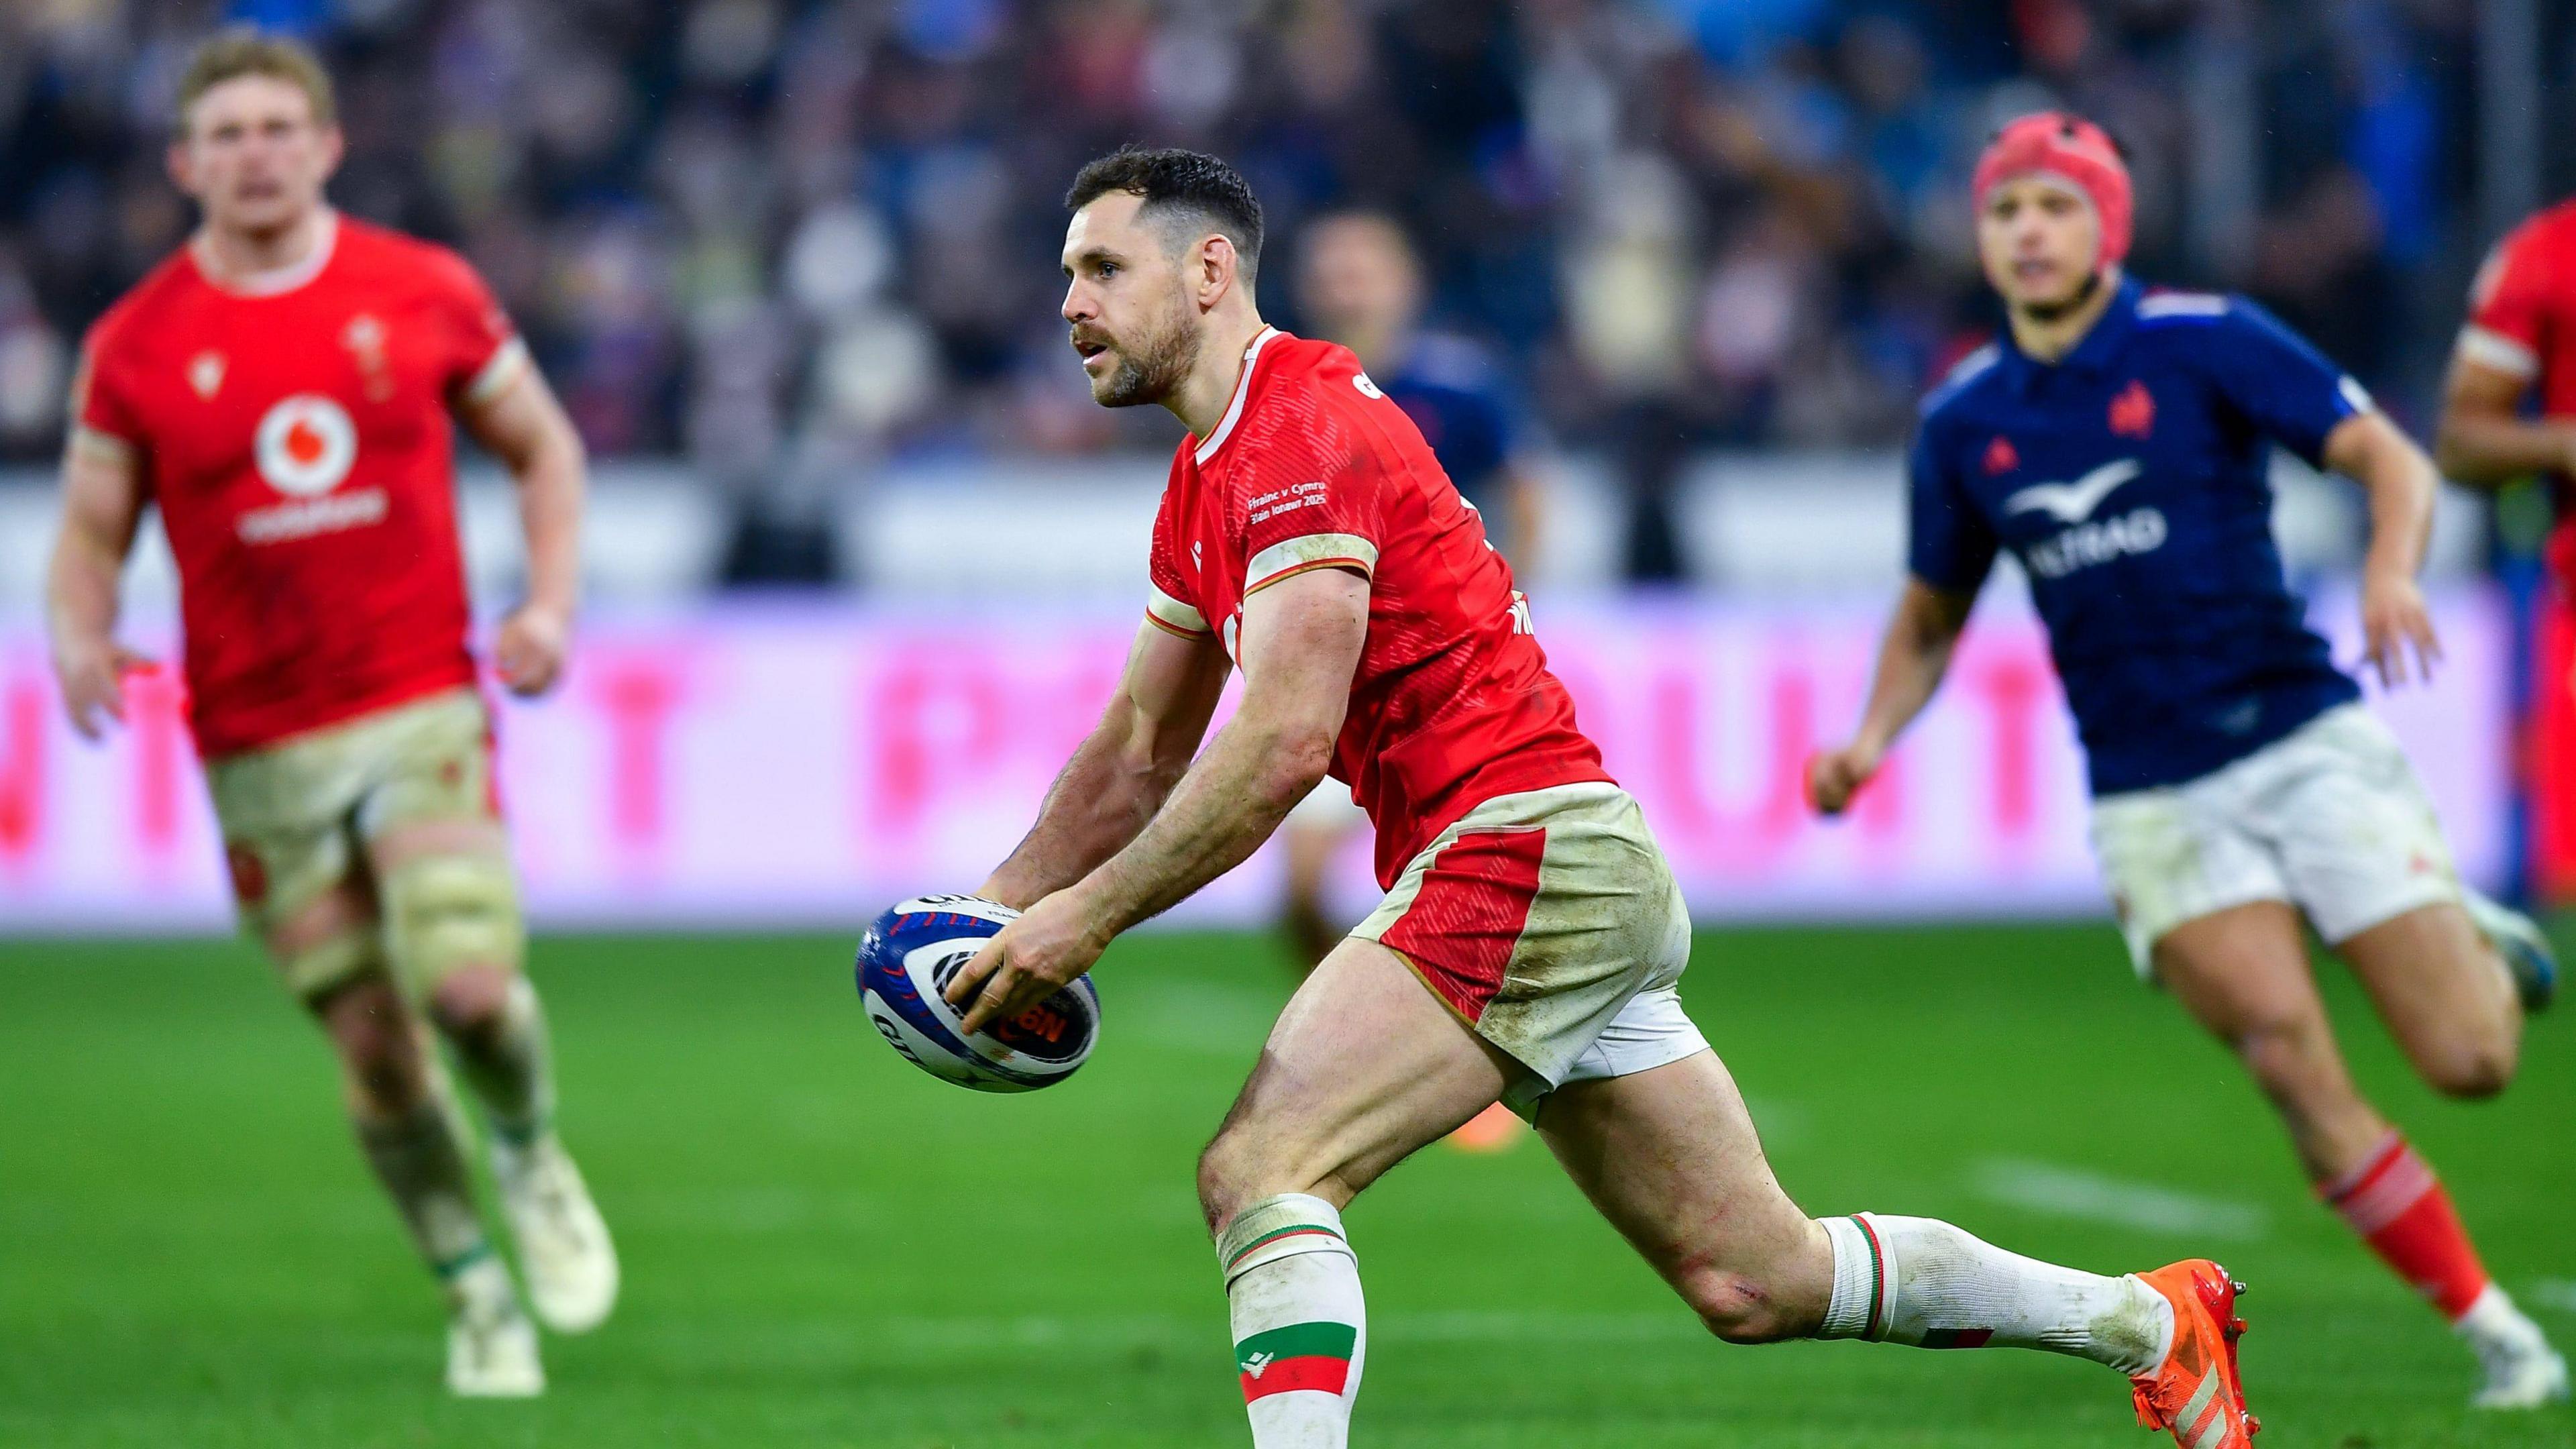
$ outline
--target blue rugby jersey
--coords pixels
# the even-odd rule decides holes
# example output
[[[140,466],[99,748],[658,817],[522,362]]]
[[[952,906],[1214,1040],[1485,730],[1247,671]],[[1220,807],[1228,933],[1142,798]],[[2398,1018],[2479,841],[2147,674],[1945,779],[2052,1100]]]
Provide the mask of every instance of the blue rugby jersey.
[[[1482,512],[1500,501],[1494,494],[1518,447],[1518,411],[1499,367],[1476,343],[1454,336],[1427,332],[1412,338],[1394,367],[1369,375],[1420,430],[1440,465],[1469,504]]]
[[[2030,359],[2005,339],[1968,357],[1926,401],[1910,460],[1912,573],[1937,590],[1974,594],[2004,548],[2022,561],[2086,750],[2095,795],[2180,783],[2213,772],[2281,738],[2327,709],[2358,697],[2287,584],[2270,524],[2269,450],[2276,442],[2316,465],[2331,430],[2373,404],[2362,388],[2262,309],[2239,297],[2146,291],[2129,280],[2079,346],[2054,366]]]

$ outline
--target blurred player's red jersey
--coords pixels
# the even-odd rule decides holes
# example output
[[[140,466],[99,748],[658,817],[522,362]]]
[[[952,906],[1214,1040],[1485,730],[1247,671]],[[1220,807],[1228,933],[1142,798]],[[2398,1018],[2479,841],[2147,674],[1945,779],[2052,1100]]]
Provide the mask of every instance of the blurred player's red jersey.
[[[1371,578],[1369,624],[1331,771],[1349,784],[1377,830],[1376,875],[1385,887],[1432,838],[1474,806],[1499,795],[1607,778],[1598,750],[1576,727],[1573,704],[1531,634],[1529,611],[1506,566],[1402,409],[1382,396],[1348,349],[1267,329],[1253,340],[1229,408],[1210,437],[1182,440],[1152,533],[1150,618],[1169,630],[1202,638],[1213,632],[1235,657],[1244,598],[1266,585],[1320,566],[1359,569]]]
[[[2537,213],[2504,238],[2486,260],[2473,285],[2470,314],[2458,340],[2458,353],[2469,360],[2521,379],[2535,388],[2544,415],[2576,419],[2576,202],[2566,202]],[[2563,582],[2576,591],[2576,480],[2563,476],[2550,480],[2561,518],[2548,550],[2553,568]]]
[[[159,506],[181,576],[187,680],[197,747],[210,757],[249,749],[473,681],[467,602],[455,513],[451,405],[495,395],[517,377],[526,355],[507,319],[468,265],[446,249],[338,217],[311,261],[248,287],[228,288],[209,280],[187,248],[165,261],[97,323],[86,342],[76,414],[79,446],[119,449],[135,460],[146,495]]]

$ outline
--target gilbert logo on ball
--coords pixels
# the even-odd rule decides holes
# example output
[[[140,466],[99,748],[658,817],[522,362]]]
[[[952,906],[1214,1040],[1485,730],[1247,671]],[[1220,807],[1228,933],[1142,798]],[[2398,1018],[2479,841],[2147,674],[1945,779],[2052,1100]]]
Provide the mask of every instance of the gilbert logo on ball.
[[[255,462],[263,479],[281,493],[302,499],[327,493],[347,477],[357,452],[356,428],[348,414],[334,399],[316,394],[299,394],[284,399],[272,406],[259,422],[254,439]]]
[[[1086,976],[1025,1011],[971,1036],[961,1030],[962,1015],[942,995],[959,971],[1020,913],[998,903],[968,895],[930,895],[903,901],[876,918],[858,944],[855,975],[869,1021],[895,1050],[924,1071],[958,1085],[991,1092],[1024,1092],[1051,1085],[1074,1073],[1089,1056],[1099,1028],[1099,997]]]

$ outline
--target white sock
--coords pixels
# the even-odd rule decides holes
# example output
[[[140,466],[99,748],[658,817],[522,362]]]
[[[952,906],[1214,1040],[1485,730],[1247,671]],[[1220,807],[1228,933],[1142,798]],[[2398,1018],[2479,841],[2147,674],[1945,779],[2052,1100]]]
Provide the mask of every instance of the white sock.
[[[2154,1371],[2170,1349],[2174,1327],[2172,1305],[2133,1274],[2114,1278],[2071,1270],[2003,1251],[1948,1223],[1922,1218],[1867,1214],[1821,1220],[1833,1243],[1836,1279],[1820,1338],[1858,1337],[1931,1348],[2002,1346],[2035,1348],[2091,1359],[2134,1376]]]
[[[1242,1209],[1219,1237],[1218,1256],[1224,1272],[1238,1366],[1256,1449],[1343,1449],[1360,1380],[1366,1339],[1364,1302],[1356,1262],[1335,1209],[1321,1198],[1283,1193]]]
[[[2547,1348],[2546,1336],[2536,1323],[2523,1314],[2501,1287],[2491,1282],[2454,1323],[2455,1332],[2481,1351],[2496,1350],[2518,1353]]]

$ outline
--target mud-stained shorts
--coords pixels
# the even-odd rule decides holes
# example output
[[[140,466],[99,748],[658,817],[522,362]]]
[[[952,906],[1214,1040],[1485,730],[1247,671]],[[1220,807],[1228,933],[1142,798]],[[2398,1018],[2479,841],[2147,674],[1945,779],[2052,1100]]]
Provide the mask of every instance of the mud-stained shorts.
[[[1688,962],[1691,926],[1681,892],[1634,799],[1613,784],[1594,782],[1502,796],[1482,803],[1436,838],[1407,865],[1380,907],[1352,933],[1395,950],[1442,1001],[1484,1039],[1529,1069],[1503,1099],[1529,1117],[1548,1093],[1568,1082],[1630,1075],[1707,1050],[1707,1042],[1680,1007],[1676,986]]]
[[[477,961],[516,967],[525,949],[518,894],[493,790],[490,721],[478,694],[462,688],[406,703],[262,748],[209,760],[207,772],[243,930],[262,940],[353,875],[370,883],[379,917],[304,943],[277,962],[288,989],[309,1000],[380,964],[414,1000],[456,966]]]
[[[2187,921],[2255,901],[2282,901],[2299,908],[2329,946],[2425,905],[2461,901],[2461,886],[2434,811],[2396,739],[2366,707],[2352,703],[2326,712],[2279,741],[2209,775],[2175,786],[2104,795],[2092,807],[2091,836],[2138,975],[2150,980],[2155,941]]]

